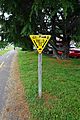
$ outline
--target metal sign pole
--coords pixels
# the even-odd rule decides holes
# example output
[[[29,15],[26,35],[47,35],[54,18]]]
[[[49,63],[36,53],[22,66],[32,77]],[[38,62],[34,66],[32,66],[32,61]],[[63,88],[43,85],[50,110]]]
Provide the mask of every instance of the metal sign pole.
[[[42,95],[42,52],[40,55],[38,52],[38,93],[40,99]]]

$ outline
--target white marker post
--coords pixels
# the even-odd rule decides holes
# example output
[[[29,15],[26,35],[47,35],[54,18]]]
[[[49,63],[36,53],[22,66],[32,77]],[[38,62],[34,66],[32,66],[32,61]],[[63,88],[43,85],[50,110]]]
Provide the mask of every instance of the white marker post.
[[[42,95],[42,52],[40,55],[38,52],[38,93],[40,99]]]

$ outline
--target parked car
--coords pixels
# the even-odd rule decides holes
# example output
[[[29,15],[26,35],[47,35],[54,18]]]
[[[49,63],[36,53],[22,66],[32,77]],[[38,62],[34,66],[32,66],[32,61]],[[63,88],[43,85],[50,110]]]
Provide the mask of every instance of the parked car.
[[[75,57],[79,58],[80,56],[80,48],[70,48],[69,55],[71,57]]]
[[[73,57],[80,58],[80,48],[70,48],[69,53],[69,57]],[[60,51],[57,52],[59,53],[57,54],[62,55],[62,52]]]
[[[73,57],[80,58],[80,48],[76,48],[75,44],[74,46],[73,44],[71,47],[70,45],[69,53],[69,57]],[[42,52],[52,55],[54,55],[53,47],[49,44],[48,45],[48,49],[47,49]],[[61,55],[62,55],[63,52],[62,51],[58,51],[58,54]]]

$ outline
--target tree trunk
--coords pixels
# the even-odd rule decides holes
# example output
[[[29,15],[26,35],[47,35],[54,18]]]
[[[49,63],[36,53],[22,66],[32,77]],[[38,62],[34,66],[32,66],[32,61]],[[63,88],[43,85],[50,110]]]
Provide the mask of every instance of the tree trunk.
[[[24,37],[21,39],[22,43],[22,50],[24,51],[28,50],[32,51],[33,49],[33,44],[31,40],[29,39],[31,38],[25,37]]]
[[[64,41],[63,39],[63,47],[64,51],[62,55],[62,59],[68,59],[69,58],[69,54],[70,42],[71,39],[68,35]]]

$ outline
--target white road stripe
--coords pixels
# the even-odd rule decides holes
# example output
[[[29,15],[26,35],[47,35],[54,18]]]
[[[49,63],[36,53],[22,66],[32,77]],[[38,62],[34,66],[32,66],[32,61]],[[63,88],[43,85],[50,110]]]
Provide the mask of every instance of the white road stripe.
[[[0,66],[0,68],[3,66],[4,62],[2,62]]]

